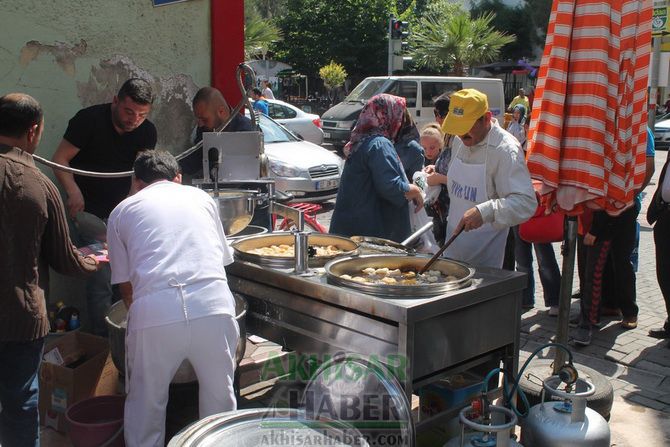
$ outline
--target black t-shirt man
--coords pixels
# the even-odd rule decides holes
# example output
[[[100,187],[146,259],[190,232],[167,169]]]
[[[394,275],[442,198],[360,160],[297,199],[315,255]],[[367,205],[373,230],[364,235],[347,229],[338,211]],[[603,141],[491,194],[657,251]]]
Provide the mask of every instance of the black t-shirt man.
[[[84,170],[100,172],[113,172],[132,171],[133,163],[138,151],[155,148],[157,140],[157,132],[154,124],[146,120],[134,130],[120,134],[114,128],[112,118],[111,103],[92,106],[81,110],[70,120],[63,138],[80,150],[69,163],[71,167]],[[107,218],[114,207],[128,195],[131,184],[131,176],[111,179],[74,175],[74,179],[80,189],[85,201],[85,210],[101,218]]]

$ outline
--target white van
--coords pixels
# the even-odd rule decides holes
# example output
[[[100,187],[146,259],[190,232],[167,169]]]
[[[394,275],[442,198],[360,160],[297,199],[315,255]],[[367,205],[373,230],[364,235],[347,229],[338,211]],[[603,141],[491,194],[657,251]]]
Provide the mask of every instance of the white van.
[[[490,109],[494,117],[503,120],[505,107],[502,79],[491,78],[454,77],[434,76],[383,76],[366,78],[340,103],[332,107],[322,115],[322,121],[324,136],[324,142],[332,144],[337,147],[341,147],[349,140],[350,132],[353,127],[364,104],[376,94],[385,93],[401,96],[406,98],[408,108],[419,128],[428,123],[434,121],[433,106],[434,99],[447,92],[452,92],[467,88],[474,88],[487,95]]]

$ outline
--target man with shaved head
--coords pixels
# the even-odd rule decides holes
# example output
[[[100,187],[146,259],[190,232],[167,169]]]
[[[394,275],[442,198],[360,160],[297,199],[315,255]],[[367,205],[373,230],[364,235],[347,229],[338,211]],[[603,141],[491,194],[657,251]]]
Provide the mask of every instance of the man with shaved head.
[[[218,128],[229,119],[231,110],[227,102],[219,90],[213,87],[203,87],[196,94],[193,100],[193,111],[197,122],[197,126],[194,132],[193,139],[194,144],[202,140],[202,136],[203,132],[211,132]],[[187,179],[202,176],[202,166],[203,158],[202,151],[198,150],[180,161],[180,166]],[[229,132],[251,131],[252,127],[250,119],[240,114],[237,114],[222,131]]]
[[[0,234],[0,324],[0,446],[39,446],[38,413],[38,382],[37,375],[42,357],[44,338],[48,333],[50,324],[47,316],[44,290],[48,288],[48,266],[63,274],[80,275],[96,272],[97,262],[93,257],[85,257],[75,249],[70,239],[64,206],[57,188],[36,166],[32,155],[38,146],[44,126],[42,107],[34,98],[22,93],[13,93],[0,97]]]

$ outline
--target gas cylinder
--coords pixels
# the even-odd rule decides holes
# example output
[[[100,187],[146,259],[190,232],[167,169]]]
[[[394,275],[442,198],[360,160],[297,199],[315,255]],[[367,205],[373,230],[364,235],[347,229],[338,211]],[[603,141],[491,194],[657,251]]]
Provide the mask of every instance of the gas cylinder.
[[[491,422],[484,424],[480,417],[477,421],[468,418],[469,414],[473,413],[474,409],[472,405],[461,410],[459,417],[461,425],[461,435],[452,439],[443,446],[446,447],[521,447],[523,446],[511,438],[511,430],[517,425],[517,418],[513,411],[501,406],[491,405],[488,408],[491,414],[491,420],[503,419],[506,421],[499,424]],[[466,434],[465,427],[475,431]],[[493,414],[496,414],[503,417],[497,417]]]
[[[526,447],[577,447],[581,446],[598,447],[610,447],[610,432],[608,424],[602,416],[595,411],[587,407],[587,397],[595,393],[595,386],[583,378],[577,378],[573,388],[569,388],[565,391],[558,389],[562,381],[557,375],[544,379],[542,402],[531,408],[528,415],[522,423],[521,439]],[[547,394],[556,400],[544,402]]]

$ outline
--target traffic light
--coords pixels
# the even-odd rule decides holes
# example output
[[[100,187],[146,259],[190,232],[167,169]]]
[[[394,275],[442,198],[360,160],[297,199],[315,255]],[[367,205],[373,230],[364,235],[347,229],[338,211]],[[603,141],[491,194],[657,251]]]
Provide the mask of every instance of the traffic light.
[[[391,39],[406,39],[409,34],[409,22],[395,19],[392,19],[391,24]]]

